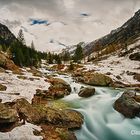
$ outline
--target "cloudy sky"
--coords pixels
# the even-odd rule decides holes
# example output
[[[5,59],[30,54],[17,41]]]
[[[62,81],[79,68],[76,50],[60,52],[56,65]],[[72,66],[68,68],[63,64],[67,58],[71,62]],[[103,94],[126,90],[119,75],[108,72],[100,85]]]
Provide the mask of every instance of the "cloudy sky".
[[[111,31],[111,30],[115,29],[120,26],[125,22],[131,17],[133,16],[136,11],[140,8],[140,0],[0,0],[0,22],[7,25],[16,36],[20,28],[23,28],[24,34],[27,44],[30,44],[33,39],[36,49],[44,51],[58,51],[65,47],[61,44],[70,45],[75,44],[82,41],[89,42],[99,38],[105,35]]]

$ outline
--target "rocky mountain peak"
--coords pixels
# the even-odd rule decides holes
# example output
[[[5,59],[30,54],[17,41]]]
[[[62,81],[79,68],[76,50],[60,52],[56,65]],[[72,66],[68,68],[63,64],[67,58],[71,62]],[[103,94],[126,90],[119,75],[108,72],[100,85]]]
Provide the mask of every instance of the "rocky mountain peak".
[[[8,29],[8,27],[0,23],[0,44],[2,45],[6,44],[4,45],[10,45],[15,39],[16,41],[16,37],[12,34],[14,33],[10,33],[12,32]]]

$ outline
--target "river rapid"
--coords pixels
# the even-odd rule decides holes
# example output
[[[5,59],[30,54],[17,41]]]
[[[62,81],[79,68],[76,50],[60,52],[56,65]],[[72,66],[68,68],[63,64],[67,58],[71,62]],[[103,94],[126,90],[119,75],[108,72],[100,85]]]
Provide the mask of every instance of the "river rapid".
[[[139,140],[140,138],[140,118],[128,119],[116,111],[114,110],[113,105],[116,99],[120,97],[123,92],[123,90],[104,87],[95,87],[96,91],[95,95],[91,97],[87,98],[82,98],[78,96],[78,92],[80,91],[80,87],[83,86],[88,86],[86,85],[81,84],[74,82],[74,81],[71,77],[62,75],[59,75],[59,78],[61,78],[68,82],[71,86],[72,90],[72,94],[64,98],[63,100],[72,103],[74,107],[72,108],[82,113],[84,117],[84,123],[81,129],[75,132],[76,135],[78,140]]]

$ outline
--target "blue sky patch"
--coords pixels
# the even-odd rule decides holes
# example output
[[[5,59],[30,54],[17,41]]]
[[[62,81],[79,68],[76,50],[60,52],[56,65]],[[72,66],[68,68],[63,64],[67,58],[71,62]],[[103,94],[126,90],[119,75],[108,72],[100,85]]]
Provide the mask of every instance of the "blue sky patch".
[[[33,25],[40,24],[38,25],[43,24],[47,25],[48,24],[48,20],[36,19],[30,19],[31,23],[31,25]]]

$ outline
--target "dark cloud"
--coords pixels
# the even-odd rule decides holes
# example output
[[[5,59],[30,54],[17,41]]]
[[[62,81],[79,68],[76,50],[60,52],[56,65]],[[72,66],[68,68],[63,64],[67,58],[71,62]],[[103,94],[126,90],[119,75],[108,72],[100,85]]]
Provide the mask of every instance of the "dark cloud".
[[[20,15],[20,11],[23,15],[24,14],[27,12],[29,14],[33,13],[35,11],[42,12],[40,13],[44,14],[48,13],[52,15],[57,15],[58,17],[58,15],[63,13],[63,8],[61,4],[61,0],[0,0],[0,5],[3,6],[1,5],[6,6],[10,7],[9,8],[12,12],[16,12],[18,11]]]
[[[102,21],[100,22],[107,24],[105,23],[110,22],[110,24],[117,25],[119,26],[124,22],[136,12],[140,6],[140,0],[0,0],[0,4],[1,8],[6,7],[12,13],[18,17],[22,18],[26,18],[27,21],[30,18],[49,20],[50,22],[55,21],[65,22],[67,24],[71,22],[76,24],[80,24],[84,21],[79,17],[85,17],[90,19],[86,21],[94,21],[92,20],[98,21]],[[9,17],[5,18],[5,20],[9,18]]]
[[[120,16],[120,17],[129,15],[133,13],[137,10],[137,6],[139,5],[140,7],[140,1],[138,0],[0,0],[0,4],[2,8],[2,6],[7,6],[11,12],[16,13],[20,15],[26,16],[31,15],[35,15],[35,13],[38,13],[40,15],[44,16],[44,17],[48,15],[54,17],[52,18],[67,20],[72,20],[80,14],[84,16],[90,16],[86,13],[90,13],[97,17],[102,18],[106,16],[114,15],[115,16]]]

